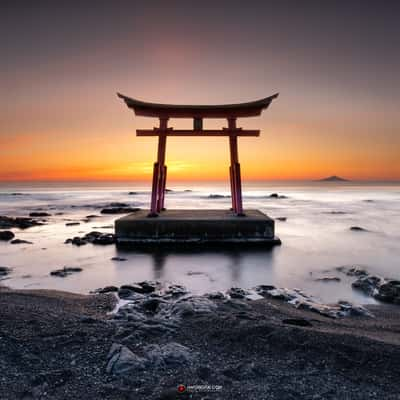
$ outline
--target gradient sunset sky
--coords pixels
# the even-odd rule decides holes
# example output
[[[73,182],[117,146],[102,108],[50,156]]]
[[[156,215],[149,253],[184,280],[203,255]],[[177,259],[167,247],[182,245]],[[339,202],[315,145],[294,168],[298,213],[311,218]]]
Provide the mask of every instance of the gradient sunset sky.
[[[0,180],[49,180],[124,179],[149,180],[156,153],[156,138],[135,138],[135,128],[150,128],[157,125],[156,120],[135,116],[116,95],[117,91],[129,96],[152,102],[203,104],[234,103],[254,100],[279,92],[280,96],[260,118],[240,119],[237,125],[261,130],[260,138],[242,138],[239,142],[239,153],[244,179],[314,179],[335,174],[351,179],[400,180],[400,1],[117,1],[15,1],[0,1]],[[229,159],[227,139],[170,138],[167,145],[167,161],[170,179],[227,179]],[[172,120],[169,125],[178,128],[193,126],[190,120]],[[227,126],[225,120],[207,120],[204,128]]]

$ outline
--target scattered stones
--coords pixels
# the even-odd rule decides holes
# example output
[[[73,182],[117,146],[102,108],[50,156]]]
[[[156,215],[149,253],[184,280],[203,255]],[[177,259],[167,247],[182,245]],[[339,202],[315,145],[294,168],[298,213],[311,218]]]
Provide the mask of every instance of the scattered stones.
[[[100,211],[103,214],[121,214],[138,212],[140,209],[141,208],[133,207],[113,207],[111,208],[105,208]]]
[[[66,277],[74,273],[83,271],[82,270],[82,268],[78,267],[64,267],[64,268],[52,271],[50,273],[51,276],[64,277]]]
[[[4,231],[0,231],[0,240],[3,241],[9,241],[15,237],[14,233],[10,231],[6,230]]]
[[[115,256],[117,257],[112,257],[111,260],[114,261],[118,261],[122,262],[123,261],[127,261],[127,260],[126,258]]]
[[[2,277],[6,276],[11,272],[11,268],[3,266],[0,266],[0,277]]]
[[[37,218],[40,217],[48,217],[52,215],[46,212],[32,212],[28,215],[31,217]]]
[[[298,326],[303,327],[311,327],[312,325],[312,323],[308,320],[301,318],[289,318],[291,319],[286,319],[282,320],[282,323],[290,325]]]
[[[75,226],[80,225],[80,222],[69,222],[64,225],[66,226]]]
[[[10,242],[12,244],[33,244],[32,242],[25,240],[19,239],[15,239]]]
[[[0,229],[6,229],[13,228],[26,229],[34,226],[38,226],[43,225],[43,223],[31,218],[25,217],[16,217],[16,218],[5,216],[0,216]]]
[[[349,229],[352,231],[363,232],[367,232],[368,230],[364,228],[357,226],[351,226]]]

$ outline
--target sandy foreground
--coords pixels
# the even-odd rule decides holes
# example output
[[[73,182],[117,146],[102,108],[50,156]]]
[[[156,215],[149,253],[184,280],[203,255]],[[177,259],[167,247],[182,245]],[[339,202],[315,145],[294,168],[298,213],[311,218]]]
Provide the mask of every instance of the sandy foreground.
[[[400,307],[387,305],[367,306],[376,317],[361,316],[333,319],[311,312],[297,309],[279,300],[271,299],[254,300],[217,298],[209,300],[202,296],[172,304],[167,298],[142,294],[133,309],[122,309],[116,314],[109,314],[117,302],[114,294],[83,295],[45,290],[13,290],[2,287],[0,291],[0,399],[188,399],[400,399]],[[186,385],[184,393],[177,392],[180,384]]]

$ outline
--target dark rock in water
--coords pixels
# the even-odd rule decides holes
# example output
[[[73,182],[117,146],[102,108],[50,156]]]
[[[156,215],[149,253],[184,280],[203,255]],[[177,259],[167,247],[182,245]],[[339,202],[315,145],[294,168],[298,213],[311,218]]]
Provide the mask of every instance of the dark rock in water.
[[[305,319],[301,318],[292,318],[288,319],[285,319],[281,321],[285,324],[297,326],[306,327],[311,327],[312,325],[313,324],[309,321]]]
[[[275,218],[276,220],[284,222],[287,221],[287,217],[279,217]]]
[[[118,292],[118,287],[114,286],[107,286],[103,288],[101,288],[96,290],[96,293],[101,293],[99,294],[105,293]]]
[[[82,268],[78,267],[64,267],[64,268],[57,270],[51,271],[50,274],[52,276],[65,277],[74,273],[83,271],[82,270]]]
[[[179,297],[187,294],[188,293],[187,289],[183,286],[179,285],[170,285],[165,292],[166,295],[173,298]]]
[[[19,239],[15,239],[10,242],[12,244],[33,244],[32,242],[25,240]]]
[[[101,245],[105,245],[114,244],[116,240],[114,234],[108,233],[104,233],[96,231],[93,231],[89,233],[82,237],[75,237],[71,239],[68,239],[64,242],[67,244],[71,244],[79,246],[85,245],[85,244],[89,243]]]
[[[93,244],[106,245],[114,244],[116,240],[114,234],[110,234],[103,234],[102,235],[95,238],[94,238],[92,242]]]
[[[52,215],[46,212],[32,212],[28,215],[31,217],[48,217]]]
[[[380,277],[368,275],[366,276],[362,276],[352,283],[352,287],[362,291],[368,295],[372,295],[376,289],[380,284],[382,280]]]
[[[106,208],[101,210],[100,212],[103,214],[121,214],[137,212],[141,209],[136,207],[135,208],[131,207],[114,207],[112,208]]]
[[[214,300],[221,300],[225,299],[225,295],[221,292],[214,292],[206,294],[207,298]]]
[[[0,266],[0,277],[3,277],[7,275],[11,272],[11,268],[6,267],[4,266]]]
[[[69,222],[64,225],[68,226],[75,226],[80,225],[80,222]]]
[[[151,284],[150,282],[144,281],[137,284],[126,285],[122,285],[120,289],[126,289],[136,293],[146,294],[154,292],[156,288],[155,285]]]
[[[364,228],[357,226],[351,226],[350,229],[352,231],[367,232],[368,230]]]
[[[127,259],[122,257],[118,257],[119,256],[115,257],[112,257],[111,260],[114,261],[126,261]]]
[[[99,218],[100,216],[99,215],[95,215],[91,214],[92,215],[88,215],[84,218],[88,219]]]
[[[129,207],[129,204],[120,202],[113,202],[109,204],[109,207],[112,207],[110,208],[114,207],[118,208],[119,207]]]
[[[375,298],[382,301],[390,303],[400,304],[400,281],[394,280],[390,280],[383,283],[379,286],[377,291],[374,295]]]
[[[325,214],[340,215],[348,214],[347,212],[341,211],[330,211]]]
[[[316,281],[329,282],[339,282],[342,280],[338,277],[335,276],[331,277],[324,277],[315,279]]]
[[[137,195],[140,193],[132,191],[127,194],[129,195]]]
[[[64,243],[68,244],[72,244],[78,246],[86,245],[87,243],[87,241],[86,240],[79,237],[75,237],[71,239],[67,239]]]
[[[16,218],[4,216],[0,216],[0,229],[18,228],[22,229],[26,229],[34,226],[38,226],[43,225],[43,223],[27,217],[16,217]]]
[[[171,193],[175,191],[171,189],[166,188],[168,189],[165,189],[166,194],[167,193]]]
[[[228,195],[212,194],[211,194],[207,197],[210,199],[215,199],[230,198],[230,196]]]
[[[14,238],[15,236],[13,232],[7,230],[5,231],[0,231],[0,240],[3,241],[8,241]]]
[[[368,274],[365,269],[357,267],[352,267],[350,268],[343,266],[339,267],[337,267],[336,270],[344,273],[349,276],[357,276],[359,277],[363,276],[367,276]]]
[[[184,192],[192,192],[192,190],[190,189],[185,189]]]
[[[282,199],[286,199],[288,197],[284,195],[280,195],[277,193],[273,193],[268,196],[270,198]]]

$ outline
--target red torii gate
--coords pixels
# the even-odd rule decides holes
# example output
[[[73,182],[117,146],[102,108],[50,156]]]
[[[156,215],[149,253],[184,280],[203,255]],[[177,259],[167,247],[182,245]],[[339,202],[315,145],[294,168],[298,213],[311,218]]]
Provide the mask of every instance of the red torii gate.
[[[144,102],[117,93],[119,97],[123,99],[129,108],[134,109],[135,115],[159,118],[160,126],[149,130],[137,129],[137,136],[159,136],[157,162],[154,162],[152,187],[151,204],[149,216],[154,218],[164,209],[167,169],[165,162],[166,142],[167,136],[223,137],[229,137],[230,155],[230,178],[232,205],[233,211],[239,216],[244,216],[243,210],[240,165],[238,155],[237,136],[256,137],[260,134],[260,130],[245,130],[236,126],[236,118],[259,116],[264,109],[268,108],[273,99],[278,98],[278,93],[266,98],[246,103],[219,105],[175,105]],[[169,118],[193,118],[193,130],[176,130],[167,127]],[[221,130],[203,130],[203,118],[214,118],[227,119],[228,127]]]

